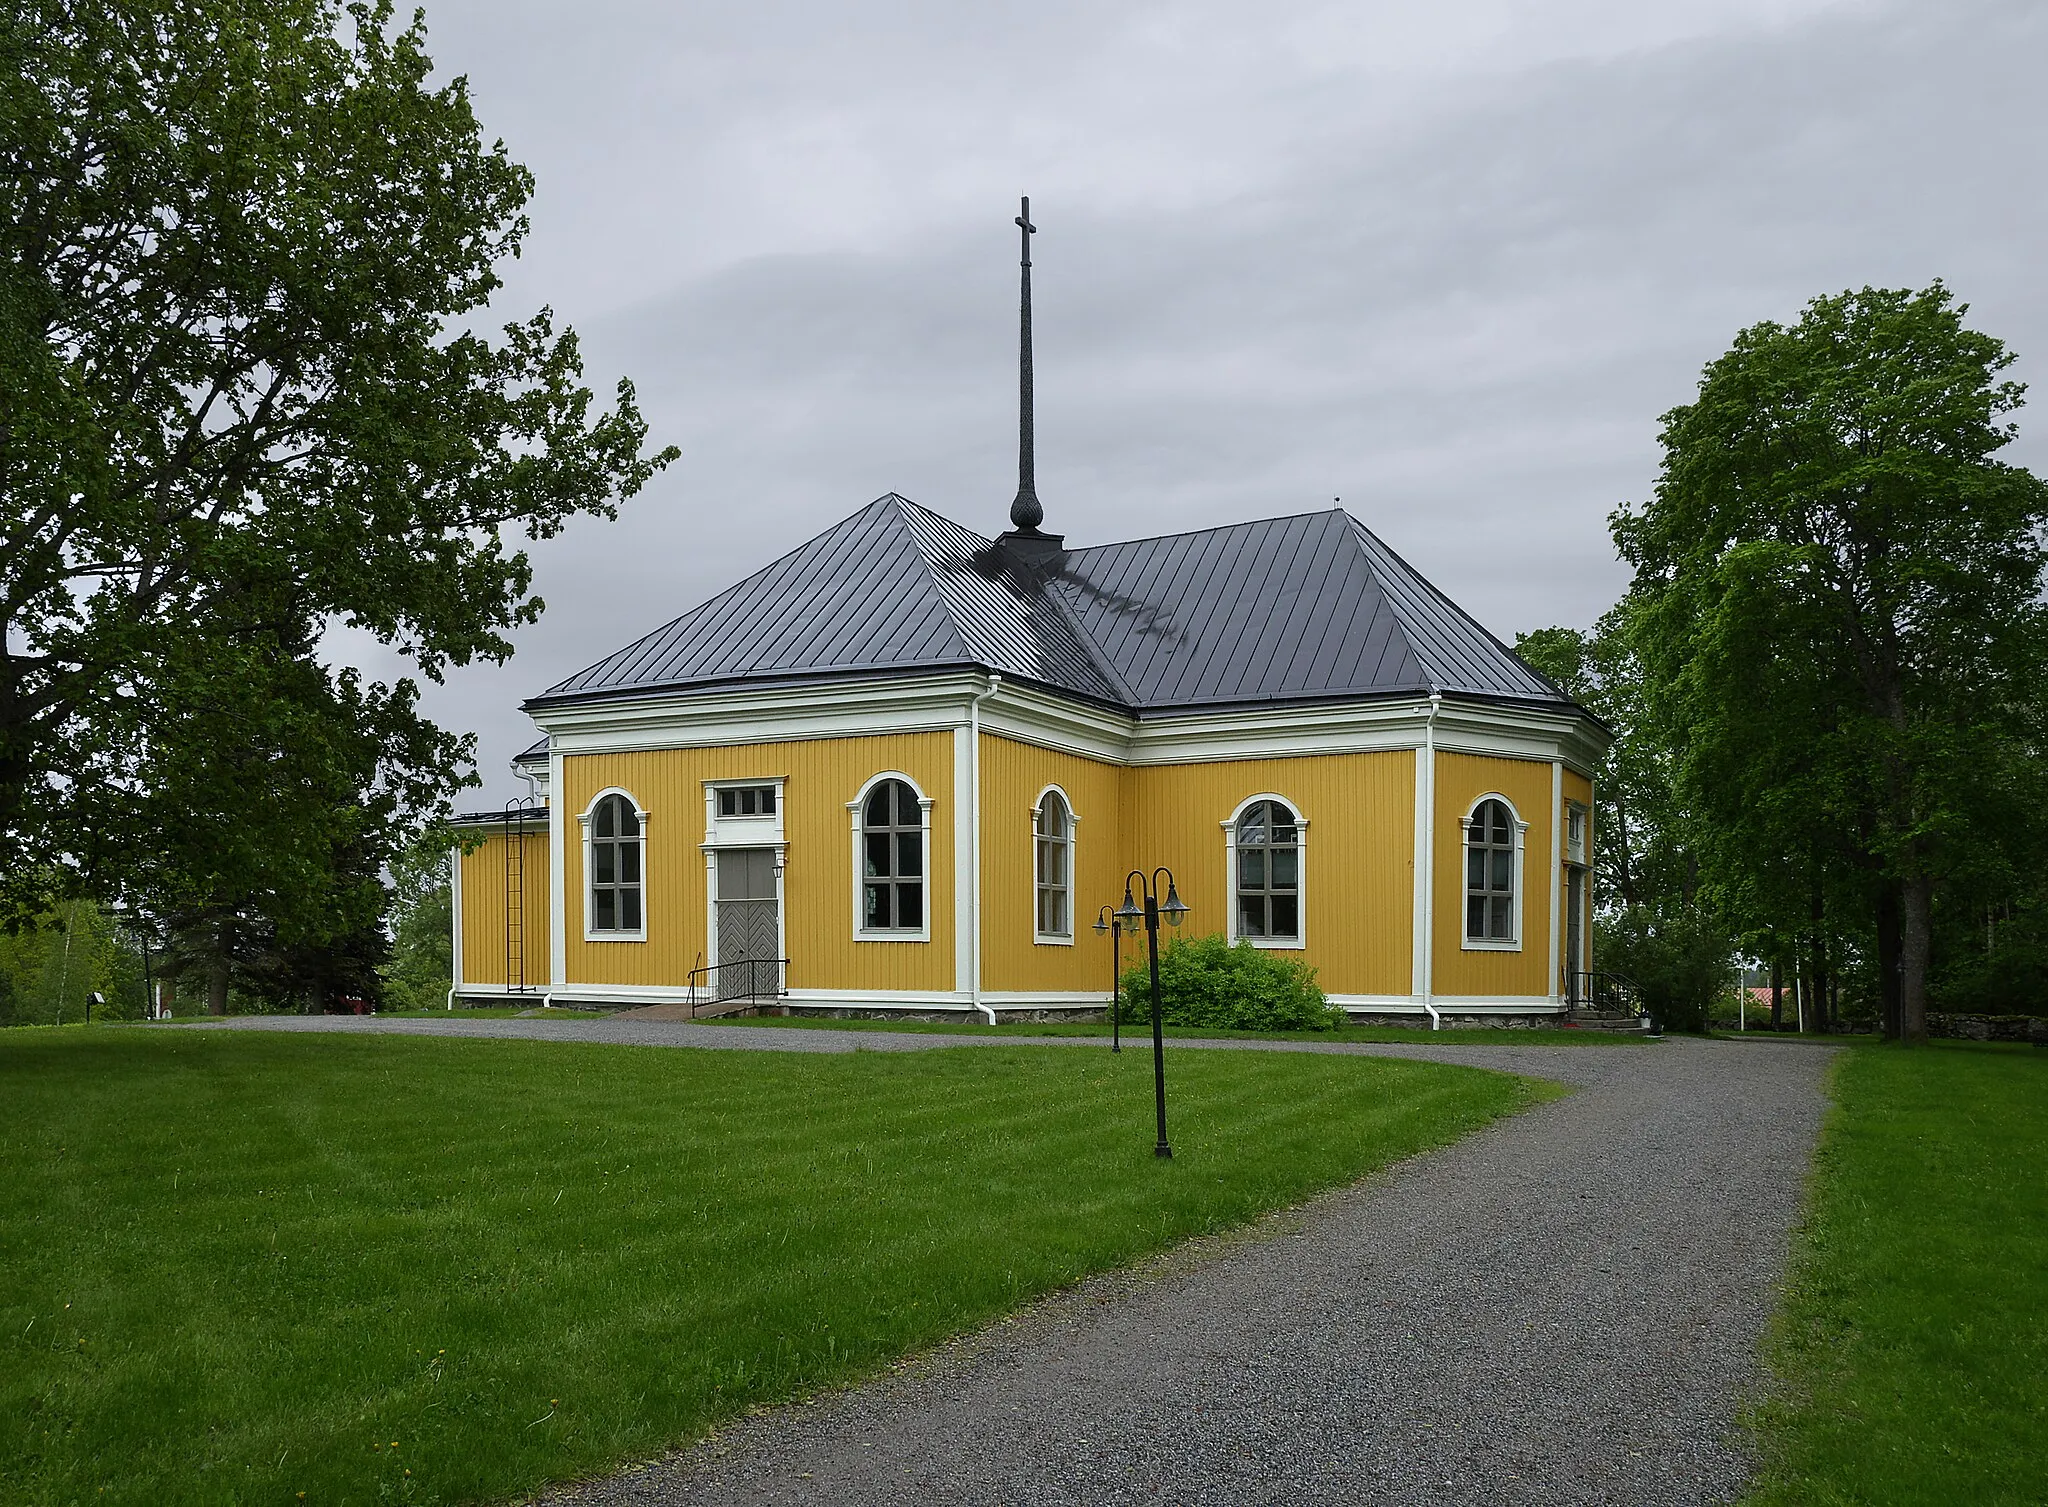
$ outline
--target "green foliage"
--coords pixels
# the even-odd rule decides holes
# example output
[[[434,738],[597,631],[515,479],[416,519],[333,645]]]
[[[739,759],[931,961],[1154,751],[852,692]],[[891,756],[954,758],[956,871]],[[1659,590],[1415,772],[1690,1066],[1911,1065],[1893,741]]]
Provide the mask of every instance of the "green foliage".
[[[546,312],[490,329],[497,263],[520,250],[532,177],[480,131],[462,78],[435,86],[421,21],[398,27],[389,0],[340,8],[330,0],[22,0],[0,16],[0,393],[0,608],[0,900],[19,919],[41,911],[55,882],[74,892],[141,897],[168,920],[268,930],[306,978],[357,971],[378,919],[367,888],[401,834],[470,775],[470,746],[419,716],[415,680],[375,685],[325,664],[317,648],[332,625],[364,631],[437,680],[447,667],[510,654],[509,631],[540,613],[522,540],[551,537],[577,514],[612,515],[674,452],[644,455],[645,428],[626,382],[607,411],[583,384],[578,342]]]
[[[1713,1006],[1731,991],[1734,947],[1730,938],[1704,911],[1678,907],[1665,914],[1640,905],[1596,922],[1595,953],[1602,969],[1626,976],[1639,990],[1644,1008],[1667,1030],[1697,1032],[1706,1031]]]
[[[1160,951],[1160,990],[1162,1022],[1169,1025],[1252,1030],[1329,1030],[1344,1023],[1344,1012],[1328,1003],[1315,980],[1315,970],[1283,954],[1258,948],[1247,941],[1230,944],[1215,934],[1193,938],[1172,937]],[[1150,972],[1141,941],[1137,960],[1126,972],[1122,981],[1126,1019],[1148,1024],[1151,1005]]]
[[[2048,1374],[2048,1208],[2048,1066],[2039,1050],[1936,1044],[1923,1052],[1871,1045],[1841,1053],[1834,1072],[1835,1097],[1772,1356],[1780,1385],[1756,1418],[1762,1468],[1749,1507],[1882,1503],[1890,1507],[2013,1507],[2040,1503],[2048,1434],[2041,1379]]]
[[[161,1507],[224,1503],[500,1502],[664,1451],[753,1408],[852,1381],[1086,1275],[1311,1196],[1473,1130],[1545,1094],[1513,1076],[1416,1062],[1295,1053],[1187,1052],[1174,1064],[1174,1161],[1154,1158],[1150,1055],[995,1046],[904,1054],[682,1052],[544,1042],[289,1038],[270,1033],[114,1030],[0,1038],[0,1219],[12,1258],[0,1265],[0,1500]]]
[[[138,1019],[144,1011],[143,967],[137,938],[116,925],[112,915],[87,900],[61,903],[28,925],[0,934],[0,1026],[83,1022],[89,994],[102,994],[105,1003],[94,1007],[94,1020]]]
[[[382,970],[386,1010],[444,1009],[453,980],[453,917],[449,857],[453,844],[446,829],[427,829],[393,862],[391,875],[393,944],[391,959]]]
[[[1662,468],[1652,502],[1614,515],[1615,541],[1636,572],[1626,610],[1654,738],[1673,755],[1672,779],[1709,900],[1755,948],[1783,956],[1787,935],[1877,955],[1880,978],[1897,977],[1901,1028],[1914,1035],[1931,970],[1937,890],[1983,869],[1988,855],[2011,853],[2018,827],[1997,815],[2025,793],[2008,781],[2043,745],[2048,613],[2040,595],[2048,485],[1995,455],[2012,440],[2023,389],[1999,376],[2014,358],[1997,339],[1964,326],[1965,309],[1938,283],[1922,292],[1870,289],[1812,301],[1796,325],[1756,324],[1704,372],[1696,401],[1664,416]]]

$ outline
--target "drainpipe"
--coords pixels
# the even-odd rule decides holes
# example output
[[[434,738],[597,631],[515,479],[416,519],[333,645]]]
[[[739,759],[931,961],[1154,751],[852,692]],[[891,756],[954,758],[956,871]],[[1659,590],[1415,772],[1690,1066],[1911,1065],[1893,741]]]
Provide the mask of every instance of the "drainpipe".
[[[997,1024],[996,1011],[982,1001],[982,882],[980,746],[979,708],[982,702],[995,694],[1001,683],[1001,675],[991,673],[986,688],[971,697],[969,705],[970,727],[970,784],[969,801],[971,874],[970,879],[970,911],[973,930],[972,945],[971,1000],[973,1008],[982,1011],[991,1025]]]
[[[1431,1017],[1433,1031],[1440,1029],[1440,1014],[1433,1003],[1433,963],[1435,936],[1434,913],[1434,858],[1436,846],[1436,829],[1434,724],[1441,705],[1441,694],[1433,691],[1425,724],[1426,772],[1427,789],[1424,794],[1424,809],[1427,817],[1426,834],[1422,856],[1424,871],[1423,901],[1424,917],[1424,952],[1422,961],[1423,981],[1422,1002]]]

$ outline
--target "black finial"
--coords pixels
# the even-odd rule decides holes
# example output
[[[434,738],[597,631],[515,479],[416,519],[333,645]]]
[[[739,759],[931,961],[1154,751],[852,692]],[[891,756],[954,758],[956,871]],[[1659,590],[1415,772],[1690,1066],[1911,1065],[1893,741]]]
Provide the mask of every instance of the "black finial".
[[[1035,491],[1034,418],[1030,237],[1037,228],[1030,222],[1029,199],[1021,199],[1021,212],[1014,222],[1020,227],[1021,265],[1019,376],[1020,386],[1019,449],[1019,488],[1009,511],[1013,527],[1024,533],[1035,533],[1045,514]]]

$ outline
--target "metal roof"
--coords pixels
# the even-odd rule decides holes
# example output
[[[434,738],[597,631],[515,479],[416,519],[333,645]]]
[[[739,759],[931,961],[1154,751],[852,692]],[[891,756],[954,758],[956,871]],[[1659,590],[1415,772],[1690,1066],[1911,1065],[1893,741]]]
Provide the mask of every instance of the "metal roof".
[[[1142,714],[1205,706],[1439,692],[1557,704],[1569,702],[1349,514],[1336,510],[1062,552],[1038,562],[890,493],[696,609],[541,694],[530,706],[759,679],[789,680],[852,672],[976,666]]]

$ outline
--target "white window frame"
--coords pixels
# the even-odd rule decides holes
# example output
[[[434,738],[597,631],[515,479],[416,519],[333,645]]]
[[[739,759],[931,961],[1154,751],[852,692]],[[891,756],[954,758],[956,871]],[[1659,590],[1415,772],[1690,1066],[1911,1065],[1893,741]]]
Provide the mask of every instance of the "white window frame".
[[[583,941],[602,943],[646,943],[651,912],[651,867],[649,861],[649,832],[650,812],[641,806],[630,792],[621,787],[607,787],[595,794],[577,819],[582,831]],[[639,823],[641,912],[638,930],[597,930],[594,925],[594,816],[597,806],[610,796],[621,796],[633,810]]]
[[[1461,951],[1520,952],[1523,948],[1526,889],[1526,836],[1529,825],[1520,815],[1514,802],[1498,791],[1490,791],[1475,798],[1460,821],[1461,835],[1458,909]],[[1513,832],[1512,891],[1510,900],[1512,938],[1508,939],[1474,938],[1468,935],[1469,873],[1473,820],[1478,808],[1487,801],[1499,801],[1508,811]]]
[[[1035,945],[1074,946],[1076,926],[1075,903],[1076,879],[1075,864],[1078,847],[1078,829],[1080,818],[1068,793],[1056,783],[1044,786],[1030,809],[1033,923]],[[1047,795],[1057,795],[1067,813],[1067,824],[1064,840],[1066,863],[1065,893],[1068,929],[1065,933],[1046,933],[1038,929],[1040,888],[1044,887],[1038,864],[1040,837],[1038,825]]]
[[[1227,906],[1227,937],[1230,942],[1247,941],[1255,947],[1270,950],[1305,950],[1307,945],[1308,896],[1307,891],[1309,821],[1300,803],[1289,795],[1268,791],[1246,797],[1221,824],[1224,832]],[[1253,805],[1263,801],[1277,801],[1294,813],[1297,836],[1297,934],[1294,938],[1245,937],[1240,934],[1237,827],[1242,815]]]
[[[931,871],[931,811],[934,803],[916,780],[900,770],[885,770],[872,775],[848,804],[851,834],[851,918],[853,939],[858,942],[879,942],[930,943],[935,879]],[[920,808],[924,897],[919,928],[866,929],[865,925],[864,887],[866,881],[863,846],[865,804],[876,786],[887,780],[901,781],[915,794]]]
[[[1592,814],[1587,806],[1575,801],[1568,801],[1565,806],[1566,838],[1566,862],[1579,866],[1589,866],[1589,837]],[[1572,836],[1576,828],[1576,839]]]
[[[772,848],[774,853],[775,897],[778,908],[778,956],[788,957],[785,871],[787,866],[786,813],[786,775],[738,779],[704,780],[706,819],[705,840],[700,846],[705,858],[705,957],[710,964],[719,964],[717,912],[717,853],[722,848]],[[771,815],[721,816],[718,797],[726,789],[774,787],[776,810]]]

